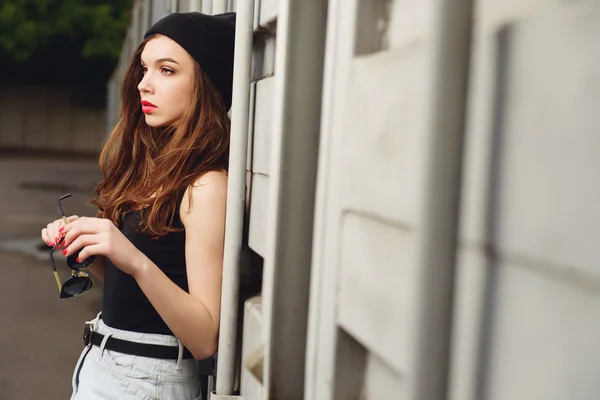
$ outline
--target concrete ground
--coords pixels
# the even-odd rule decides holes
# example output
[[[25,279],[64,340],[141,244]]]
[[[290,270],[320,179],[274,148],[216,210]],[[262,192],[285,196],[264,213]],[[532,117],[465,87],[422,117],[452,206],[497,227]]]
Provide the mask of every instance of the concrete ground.
[[[70,299],[59,300],[57,287],[53,276],[47,248],[40,238],[40,231],[49,222],[59,218],[58,197],[69,192],[74,196],[64,201],[66,215],[75,214],[93,216],[95,212],[91,206],[86,206],[89,194],[99,175],[96,160],[41,159],[23,156],[13,156],[1,155],[0,160],[0,269],[1,274],[0,283],[0,400],[16,400],[42,398],[46,400],[67,400],[71,393],[71,379],[74,366],[83,347],[82,340],[83,323],[94,317],[101,308],[101,284],[96,281],[93,289],[85,295]],[[68,269],[61,254],[57,254],[57,266],[63,280],[68,276]]]

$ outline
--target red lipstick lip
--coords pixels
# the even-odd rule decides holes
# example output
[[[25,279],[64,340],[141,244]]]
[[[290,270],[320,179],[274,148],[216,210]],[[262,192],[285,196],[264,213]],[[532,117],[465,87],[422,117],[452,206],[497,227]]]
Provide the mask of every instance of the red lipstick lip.
[[[158,107],[148,101],[144,100],[141,100],[141,105],[144,106],[152,107],[156,108]]]

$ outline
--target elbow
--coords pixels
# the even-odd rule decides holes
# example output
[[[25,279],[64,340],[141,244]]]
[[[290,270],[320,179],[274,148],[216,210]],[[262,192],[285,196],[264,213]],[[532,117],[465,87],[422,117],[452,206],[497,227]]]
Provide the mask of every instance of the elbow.
[[[218,350],[219,330],[219,324],[216,320],[213,324],[202,324],[206,327],[201,334],[195,336],[196,340],[194,341],[187,347],[196,360],[201,360],[209,358],[215,355]]]
[[[203,343],[199,343],[192,348],[188,348],[196,360],[201,360],[209,358],[213,356],[217,352],[218,348],[218,342],[216,339],[214,340],[207,341]]]

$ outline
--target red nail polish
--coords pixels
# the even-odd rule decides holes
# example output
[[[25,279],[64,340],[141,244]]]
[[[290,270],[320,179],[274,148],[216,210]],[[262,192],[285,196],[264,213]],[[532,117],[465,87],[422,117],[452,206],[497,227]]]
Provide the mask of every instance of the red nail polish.
[[[61,227],[59,230],[59,232],[62,232],[64,229],[64,227]]]
[[[76,258],[76,259],[77,264],[78,263],[80,262],[79,257]]]
[[[66,256],[67,250],[66,249],[62,252],[64,256],[65,254]]]

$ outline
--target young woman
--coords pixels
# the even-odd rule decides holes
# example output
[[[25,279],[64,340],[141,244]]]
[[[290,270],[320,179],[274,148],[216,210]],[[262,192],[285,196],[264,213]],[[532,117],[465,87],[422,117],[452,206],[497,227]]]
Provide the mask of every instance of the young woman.
[[[80,250],[79,261],[95,255],[97,261],[89,268],[104,284],[102,313],[87,324],[87,343],[75,368],[72,399],[199,399],[199,380],[194,359],[205,359],[217,351],[224,239],[229,139],[229,121],[227,112],[231,105],[235,20],[234,13],[211,16],[195,13],[174,13],[164,18],[151,27],[135,53],[124,77],[120,120],[108,139],[100,155],[102,176],[91,202],[98,207],[97,218],[70,216],[66,226],[60,219],[51,223],[42,231],[42,238],[69,256]]]

